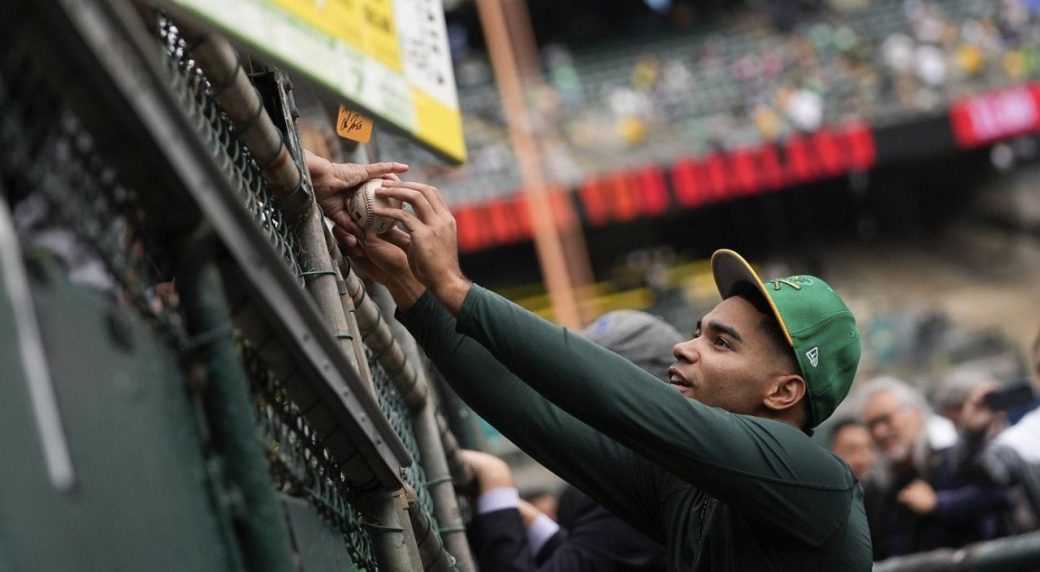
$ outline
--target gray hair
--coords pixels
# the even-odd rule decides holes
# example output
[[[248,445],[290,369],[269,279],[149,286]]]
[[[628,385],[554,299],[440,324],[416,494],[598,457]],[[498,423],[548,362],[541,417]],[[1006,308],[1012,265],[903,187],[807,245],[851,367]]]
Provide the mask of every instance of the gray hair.
[[[858,415],[861,419],[868,400],[881,393],[888,392],[893,393],[900,404],[912,407],[919,411],[927,418],[933,412],[922,392],[908,383],[892,376],[880,376],[867,381],[857,389],[855,398],[858,403]]]
[[[901,405],[913,408],[919,412],[922,418],[921,427],[911,446],[910,455],[911,462],[922,475],[928,474],[927,458],[930,449],[927,424],[933,413],[922,392],[905,381],[889,376],[880,376],[867,381],[857,389],[858,411],[857,417],[862,420],[867,403],[876,395],[887,392],[892,393]],[[880,455],[874,474],[875,481],[882,490],[886,490],[893,485],[891,469],[884,457]]]
[[[993,374],[979,367],[967,366],[955,369],[940,380],[935,392],[935,400],[940,410],[950,408],[962,406],[973,389],[987,382],[996,382],[997,380]]]

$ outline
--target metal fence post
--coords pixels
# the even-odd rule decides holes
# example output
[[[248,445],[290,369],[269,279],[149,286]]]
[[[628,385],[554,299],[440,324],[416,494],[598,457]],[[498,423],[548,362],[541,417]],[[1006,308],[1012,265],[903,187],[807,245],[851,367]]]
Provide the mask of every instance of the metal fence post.
[[[205,367],[205,383],[201,392],[214,444],[226,462],[226,473],[232,482],[225,488],[233,517],[238,522],[244,559],[249,570],[279,572],[293,570],[290,539],[285,521],[274,496],[262,449],[254,433],[255,421],[252,417],[247,378],[232,340],[230,316],[215,255],[217,243],[207,229],[201,229],[179,243],[177,282],[193,350]]]
[[[368,529],[376,559],[380,568],[388,571],[423,570],[422,560],[419,554],[414,535],[407,513],[407,504],[403,488],[392,492],[377,490],[359,499],[358,506],[365,518],[364,526]]]
[[[424,371],[409,360],[407,353],[392,333],[376,303],[368,296],[362,280],[343,261],[339,261],[341,270],[345,276],[347,290],[354,302],[358,323],[363,333],[362,337],[387,371],[397,372],[390,378],[402,395],[411,414],[414,432],[429,490],[445,547],[455,558],[458,569],[466,572],[475,570],[453,485],[453,476],[449,471],[449,461],[445,454],[445,447],[435,414],[435,407],[429,395],[429,386]],[[457,449],[454,449],[453,459],[461,474],[468,474],[465,465],[458,460]]]

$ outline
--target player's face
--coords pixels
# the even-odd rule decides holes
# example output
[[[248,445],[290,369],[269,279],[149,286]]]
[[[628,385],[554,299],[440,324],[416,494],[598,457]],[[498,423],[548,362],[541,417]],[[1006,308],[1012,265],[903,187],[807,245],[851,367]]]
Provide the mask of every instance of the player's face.
[[[780,371],[788,361],[777,358],[778,351],[760,323],[765,317],[743,298],[731,297],[722,302],[702,318],[692,339],[678,344],[672,349],[677,361],[669,370],[669,382],[685,397],[737,413],[754,415],[763,411],[763,399],[767,380],[774,376],[788,372]]]

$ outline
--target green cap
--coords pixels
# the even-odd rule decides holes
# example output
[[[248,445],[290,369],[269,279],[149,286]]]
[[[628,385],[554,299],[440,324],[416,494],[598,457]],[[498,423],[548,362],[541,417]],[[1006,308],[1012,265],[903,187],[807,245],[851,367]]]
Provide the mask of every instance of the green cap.
[[[853,381],[861,353],[859,333],[852,313],[834,290],[820,278],[806,275],[799,275],[765,281],[761,280],[748,262],[733,250],[721,249],[712,255],[712,267],[715,283],[723,299],[732,297],[735,284],[746,282],[755,286],[764,294],[788,342],[791,346],[809,392],[809,427],[815,427],[828,418],[848,393]]]

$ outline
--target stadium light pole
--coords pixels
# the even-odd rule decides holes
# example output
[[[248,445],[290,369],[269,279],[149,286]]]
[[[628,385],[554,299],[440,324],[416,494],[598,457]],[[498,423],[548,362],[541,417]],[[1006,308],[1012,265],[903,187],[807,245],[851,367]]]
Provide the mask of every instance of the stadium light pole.
[[[520,179],[526,195],[526,202],[531,221],[539,263],[557,323],[574,329],[582,327],[581,313],[563,245],[546,187],[539,150],[531,129],[532,124],[523,100],[523,90],[513,44],[501,0],[477,0],[477,7],[496,80],[502,100],[511,141],[520,169]]]
[[[536,93],[545,86],[538,49],[528,7],[527,0],[501,0],[512,48],[515,55],[523,93]],[[578,301],[578,310],[584,323],[598,315],[600,309],[592,303],[594,292],[589,288],[593,282],[593,273],[582,226],[575,216],[574,224],[564,224],[558,219],[556,227],[560,237],[566,266]],[[540,158],[545,155],[545,139],[557,137],[551,130],[534,139]],[[554,215],[558,215],[554,209]]]

